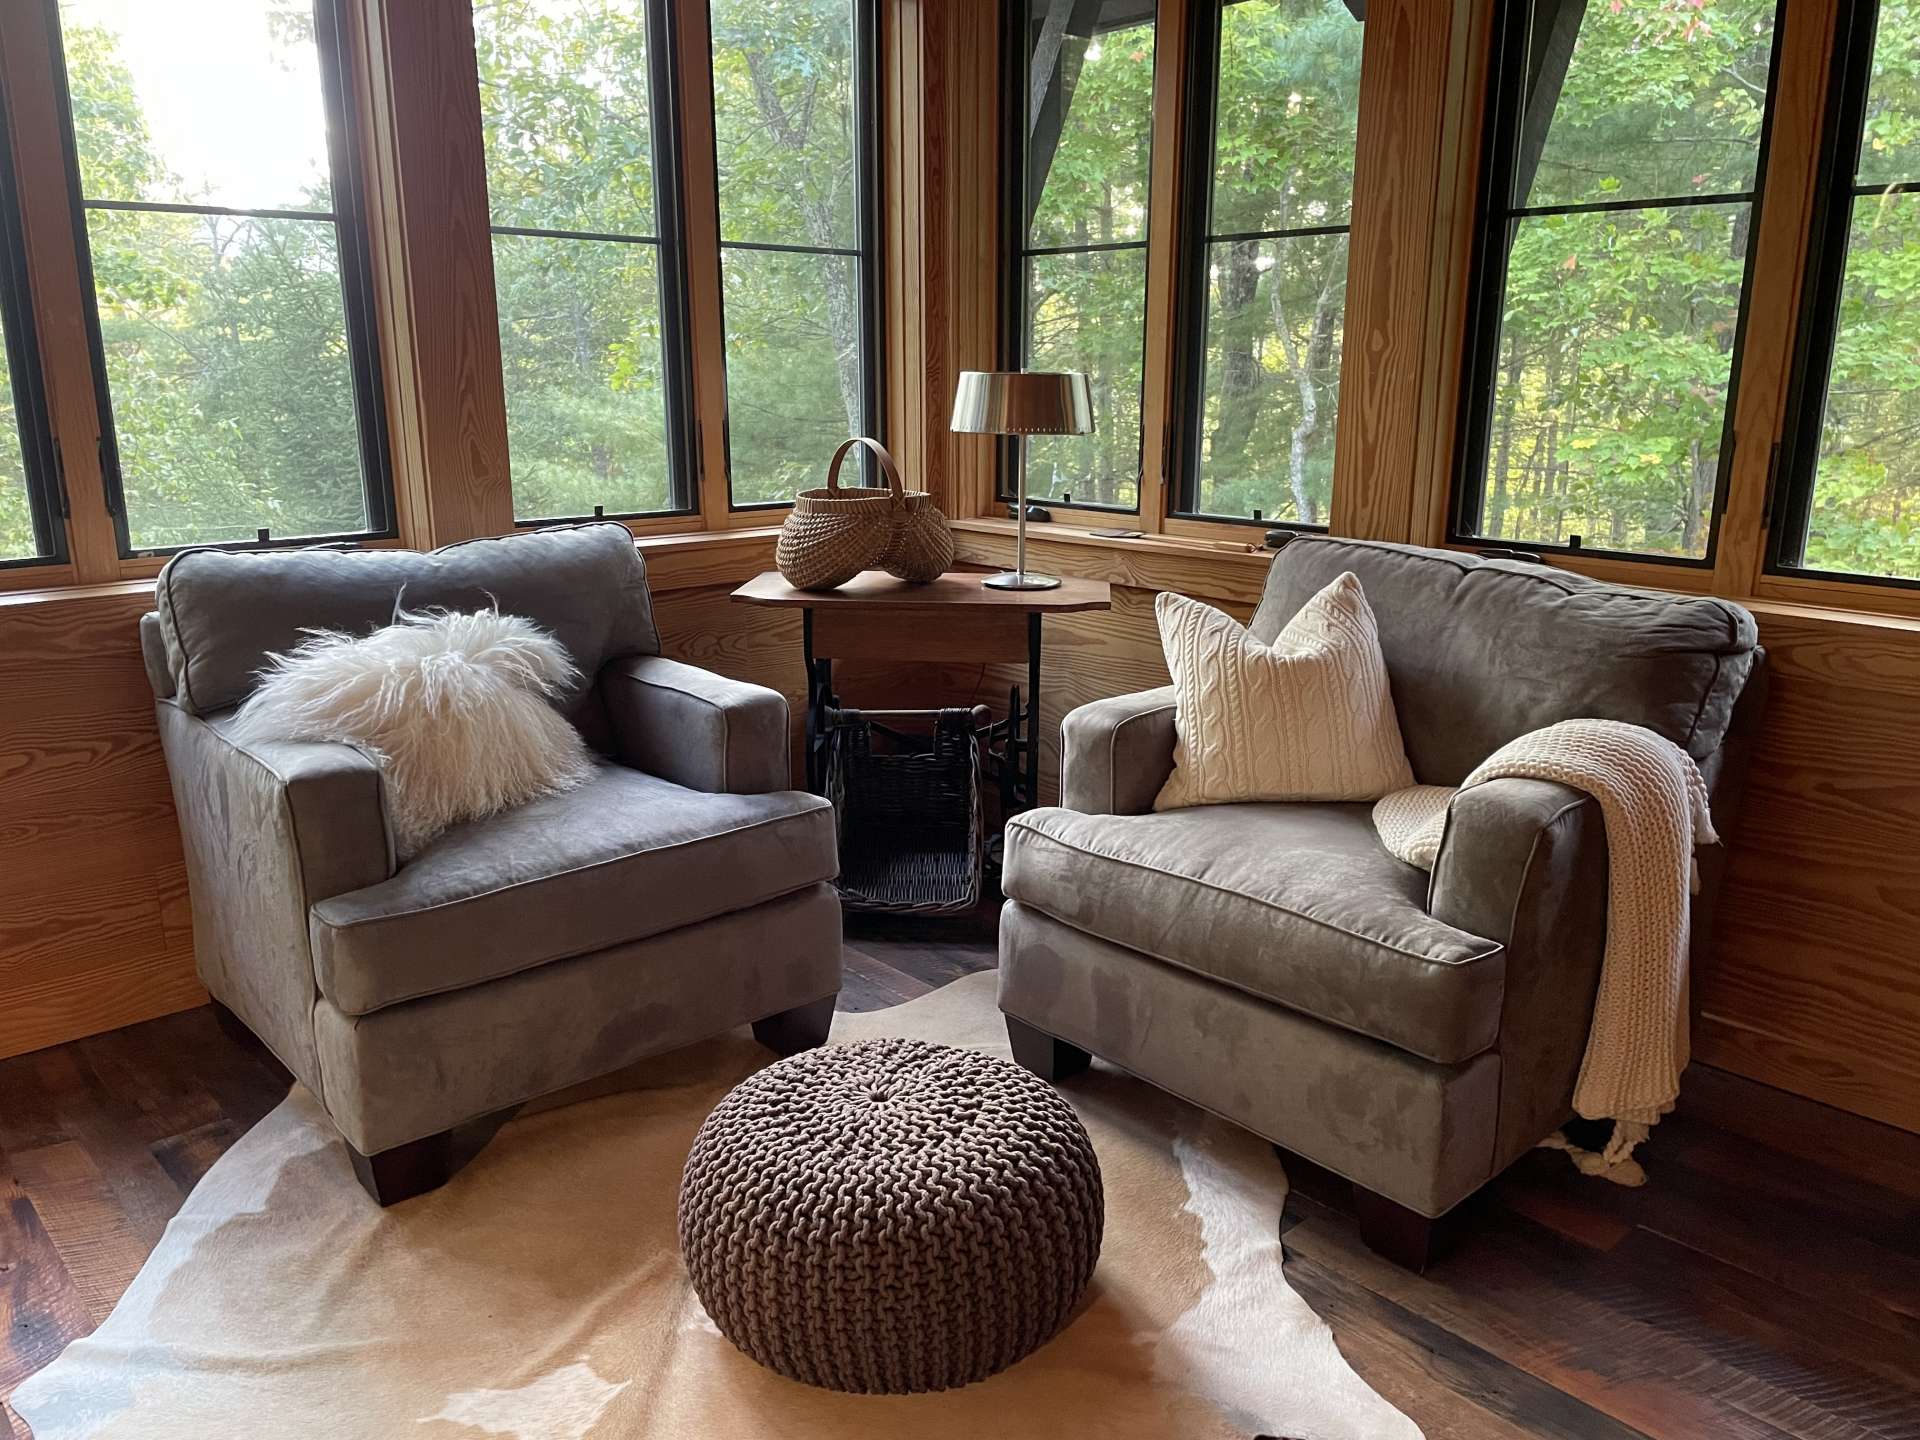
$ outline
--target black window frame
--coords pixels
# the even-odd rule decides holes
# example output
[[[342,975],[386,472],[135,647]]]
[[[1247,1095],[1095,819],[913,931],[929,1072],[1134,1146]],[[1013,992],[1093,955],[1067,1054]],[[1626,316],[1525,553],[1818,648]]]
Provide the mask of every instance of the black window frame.
[[[1920,579],[1806,567],[1803,562],[1818,471],[1832,364],[1840,329],[1840,304],[1851,244],[1853,214],[1861,197],[1920,192],[1920,174],[1910,181],[1863,186],[1857,177],[1880,13],[1879,0],[1839,0],[1829,85],[1817,159],[1816,188],[1782,440],[1772,452],[1761,524],[1765,531],[1764,572],[1769,575],[1920,590]]]
[[[349,78],[349,42],[340,0],[311,0],[327,135],[332,209],[328,213],[138,201],[89,202],[83,198],[59,0],[44,0],[63,153],[99,428],[98,455],[106,507],[113,520],[120,558],[160,557],[196,549],[255,550],[397,538],[394,487],[369,232],[366,218],[360,129]],[[318,223],[330,217],[337,234],[344,322],[354,393],[361,473],[369,524],[364,530],[317,535],[274,535],[264,528],[250,541],[198,541],[166,546],[134,546],[131,541],[86,217],[89,208],[259,218],[290,218]]]
[[[853,23],[853,62],[855,126],[855,246],[829,247],[770,242],[725,240],[722,228],[717,113],[709,116],[714,179],[713,196],[723,389],[722,440],[726,507],[729,514],[790,510],[792,499],[740,502],[734,498],[731,432],[731,390],[726,351],[724,256],[728,250],[847,257],[854,261],[861,306],[863,433],[885,444],[885,259],[882,234],[883,174],[881,159],[884,69],[881,60],[878,0],[849,0]],[[862,484],[884,485],[870,451],[860,449]],[[712,0],[705,0],[711,66],[712,44]]]
[[[1212,234],[1214,163],[1218,139],[1219,54],[1226,8],[1240,0],[1194,0],[1186,61],[1184,187],[1179,210],[1179,260],[1174,337],[1174,422],[1165,438],[1169,518],[1311,533],[1327,533],[1328,524],[1259,516],[1232,516],[1198,508],[1204,422],[1209,255],[1212,243],[1351,234],[1351,207],[1346,224],[1251,232]],[[1364,26],[1363,12],[1354,21]]]
[[[679,22],[669,0],[644,0],[647,30],[648,95],[657,235],[648,235],[501,225],[489,222],[489,238],[501,235],[574,241],[653,245],[657,255],[661,305],[661,332],[667,459],[671,504],[659,510],[614,511],[597,504],[590,513],[515,518],[517,529],[533,529],[594,519],[634,520],[685,517],[699,513],[701,507],[685,226],[682,89],[674,56],[678,54]]]
[[[1776,0],[1766,94],[1751,191],[1542,206],[1515,205],[1513,191],[1519,108],[1525,98],[1527,35],[1533,0],[1500,0],[1489,61],[1479,192],[1476,202],[1454,464],[1447,515],[1446,542],[1456,546],[1530,556],[1577,555],[1710,572],[1715,565],[1738,444],[1735,426],[1776,111],[1789,0]],[[1707,544],[1701,557],[1482,535],[1470,523],[1482,514],[1507,276],[1514,228],[1525,217],[1555,214],[1672,208],[1731,203],[1749,204],[1751,219],[1730,361],[1714,497],[1707,511]]]
[[[1136,250],[1144,256],[1141,336],[1143,419],[1148,353],[1147,276],[1150,272],[1150,226],[1153,198],[1149,184],[1148,229],[1138,240],[1075,246],[1030,246],[1026,215],[1029,159],[1028,126],[1028,38],[1033,0],[1002,0],[1000,87],[1001,144],[1000,247],[1004,291],[1001,296],[999,349],[1005,369],[1025,369],[1027,354],[1028,261],[1037,256],[1086,255]],[[1002,437],[996,447],[995,496],[1010,507],[1017,503],[1018,468],[1026,463],[1028,448],[1019,437]],[[1140,515],[1146,484],[1145,425],[1140,435],[1135,501],[1131,507],[1064,498],[1049,501],[1029,495],[1029,504],[1045,504],[1105,514]],[[1150,115],[1147,174],[1153,175],[1153,149],[1160,142],[1159,127]],[[1155,54],[1165,39],[1157,0],[1153,5]]]
[[[15,169],[10,98],[0,77],[0,324],[3,328],[29,509],[37,554],[0,559],[0,571],[65,564],[70,557],[65,521],[70,517],[58,445],[52,433],[30,279],[18,181]]]

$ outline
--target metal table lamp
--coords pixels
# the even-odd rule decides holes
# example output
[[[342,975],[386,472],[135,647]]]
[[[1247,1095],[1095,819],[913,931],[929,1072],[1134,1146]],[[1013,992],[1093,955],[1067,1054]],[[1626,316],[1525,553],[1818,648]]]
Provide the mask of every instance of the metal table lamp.
[[[1033,434],[1072,435],[1091,433],[1094,429],[1090,387],[1087,375],[1079,372],[990,372],[962,371],[959,376],[950,429],[955,432],[1022,436],[1017,454],[1018,488],[1015,568],[983,580],[984,586],[1014,590],[1054,589],[1062,583],[1056,578],[1026,572],[1027,483],[1025,437]]]

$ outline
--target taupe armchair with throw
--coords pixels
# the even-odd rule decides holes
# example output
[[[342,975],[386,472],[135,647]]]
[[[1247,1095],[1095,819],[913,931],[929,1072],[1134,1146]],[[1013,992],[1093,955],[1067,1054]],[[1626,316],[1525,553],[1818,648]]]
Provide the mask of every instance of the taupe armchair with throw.
[[[186,851],[198,973],[217,1002],[239,1018],[323,1104],[345,1137],[358,1178],[383,1205],[436,1186],[452,1172],[454,1127],[749,1021],[770,1046],[785,1052],[825,1040],[842,969],[834,816],[826,800],[790,789],[787,703],[780,694],[660,657],[644,564],[624,526],[607,523],[475,541],[437,551],[186,552],[168,563],[140,630]],[[564,709],[602,759],[585,786],[447,831],[404,865],[396,865],[376,765],[348,744],[235,744],[226,724],[269,655],[293,647],[306,626],[365,632],[388,622],[397,607],[473,609],[492,603],[550,629],[588,678]]]
[[[1098,1055],[1351,1179],[1366,1240],[1403,1264],[1425,1265],[1433,1218],[1440,1217],[1567,1120],[1591,1018],[1605,936],[1607,846],[1598,802],[1554,782],[1502,778],[1460,794],[1431,877],[1384,851],[1365,804],[1242,804],[1150,813],[1173,762],[1174,701],[1168,688],[1086,704],[1063,721],[1062,806],[1028,811],[1008,824],[999,996],[1018,1059],[1040,1074],[1061,1079]],[[1754,618],[1737,604],[1606,586],[1547,567],[1402,546],[1303,535],[1275,557],[1252,631],[1269,641],[1314,593],[1347,569],[1359,576],[1376,615],[1405,747],[1419,782],[1452,786],[1507,740],[1564,719],[1598,716],[1644,725],[1688,749],[1709,781],[1718,829],[1729,834],[1763,687]],[[1696,908],[1696,952],[1723,851],[1702,854],[1708,890]]]

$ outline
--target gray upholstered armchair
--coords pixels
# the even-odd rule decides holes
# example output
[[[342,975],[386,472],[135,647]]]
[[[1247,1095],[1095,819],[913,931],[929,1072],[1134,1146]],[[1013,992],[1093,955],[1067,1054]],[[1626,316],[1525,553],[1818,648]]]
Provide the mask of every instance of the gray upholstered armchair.
[[[186,851],[199,975],[217,1002],[242,1021],[324,1105],[343,1133],[360,1180],[383,1205],[441,1184],[452,1170],[453,1127],[746,1022],[772,1047],[787,1051],[825,1040],[842,971],[835,829],[827,801],[790,789],[787,707],[783,696],[660,657],[644,564],[624,527],[608,523],[476,541],[436,551],[184,552],[165,567],[141,634]],[[585,786],[446,832],[404,865],[396,865],[375,763],[347,744],[235,744],[227,723],[268,655],[292,647],[304,626],[366,631],[389,621],[396,606],[472,609],[492,601],[553,631],[588,678],[565,711],[603,758]]]
[[[1608,859],[1599,804],[1576,790],[1543,781],[1502,778],[1459,796],[1432,876],[1389,856],[1373,831],[1368,804],[1245,804],[1149,813],[1172,764],[1174,705],[1170,689],[1100,700],[1069,713],[1063,725],[1062,807],[1026,811],[1008,824],[999,998],[1019,1060],[1056,1079],[1101,1056],[1353,1180],[1363,1233],[1374,1247],[1416,1267],[1425,1263],[1432,1218],[1441,1216],[1569,1118],[1603,954]],[[1729,834],[1762,688],[1754,619],[1738,605],[1606,586],[1553,569],[1438,551],[1304,535],[1276,556],[1252,630],[1270,640],[1309,597],[1346,569],[1359,575],[1375,612],[1407,753],[1421,783],[1454,785],[1505,741],[1563,719],[1594,716],[1644,724],[1686,748],[1704,769],[1721,834]],[[1719,868],[1716,853],[1702,858],[1710,892]],[[1712,895],[1696,909],[1696,949]]]

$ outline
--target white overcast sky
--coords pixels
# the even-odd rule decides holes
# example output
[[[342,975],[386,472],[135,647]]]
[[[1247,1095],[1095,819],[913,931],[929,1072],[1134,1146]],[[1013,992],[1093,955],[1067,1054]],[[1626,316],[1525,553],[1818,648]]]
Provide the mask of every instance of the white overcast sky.
[[[289,47],[276,43],[267,30],[268,0],[60,0],[64,27],[94,24],[119,36],[119,55],[130,71],[156,148],[185,184],[185,195],[167,197],[242,208],[298,207],[302,190],[326,173],[326,135],[317,61],[312,45]]]

